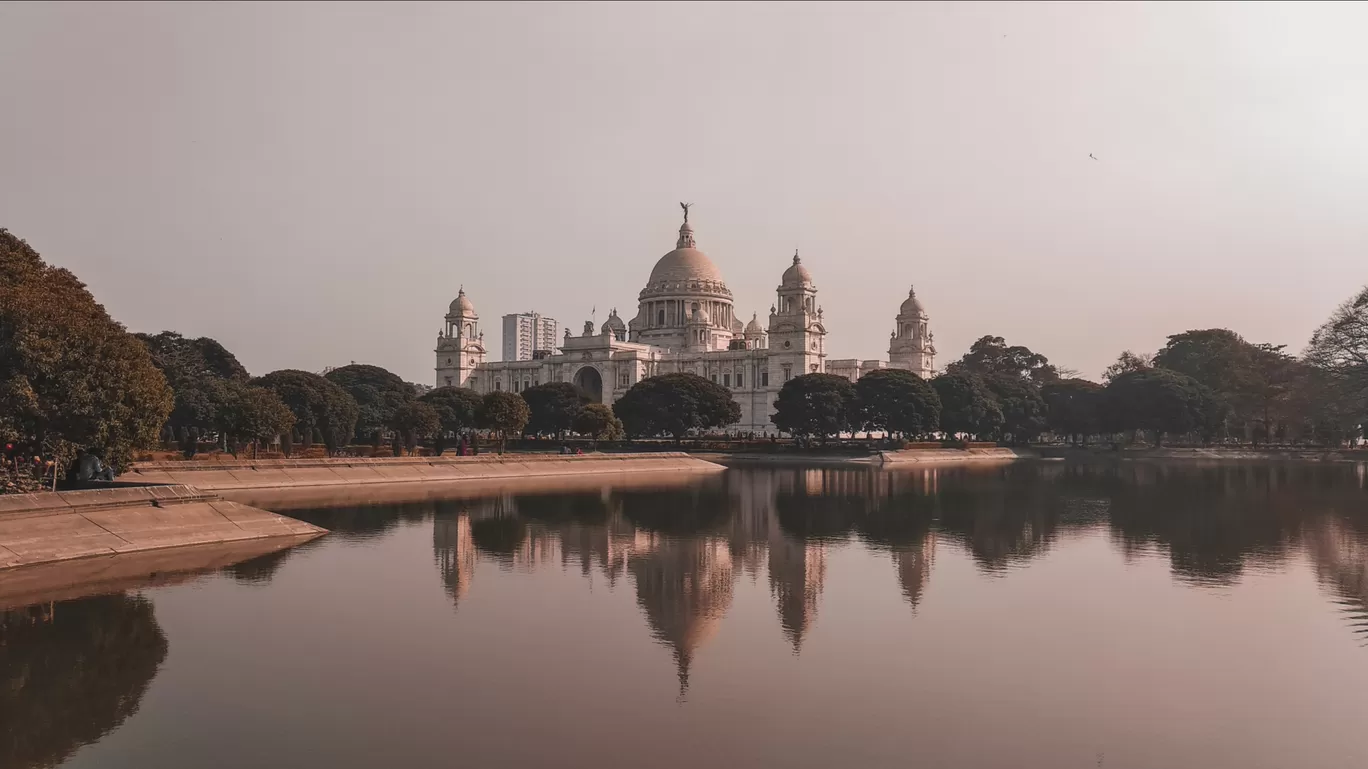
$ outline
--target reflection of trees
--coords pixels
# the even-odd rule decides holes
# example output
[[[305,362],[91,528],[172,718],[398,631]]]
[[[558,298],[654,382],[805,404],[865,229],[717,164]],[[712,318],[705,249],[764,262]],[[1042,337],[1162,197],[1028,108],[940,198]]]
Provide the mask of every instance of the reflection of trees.
[[[704,533],[719,533],[732,516],[732,499],[723,491],[709,486],[670,491],[625,491],[617,496],[624,516],[636,526],[651,532],[680,536],[689,536]]]
[[[405,522],[410,523],[422,522],[433,510],[433,502],[413,504],[382,504],[298,510],[291,510],[290,516],[326,529],[331,533],[330,537],[348,540],[365,540],[379,537]]]
[[[1325,490],[1317,487],[1314,476],[1303,472],[1306,468],[1260,466],[1235,466],[1176,469],[1162,466],[1146,465],[1122,468],[1124,482],[1112,486],[1109,500],[1113,533],[1127,550],[1156,545],[1168,550],[1174,575],[1198,583],[1233,584],[1251,562],[1267,564],[1282,562],[1298,536],[1299,524],[1317,504],[1314,499]],[[1289,475],[1303,478],[1293,487],[1288,487]]]
[[[1063,505],[1055,489],[1038,475],[1020,472],[1018,468],[1009,466],[992,475],[985,474],[959,478],[952,482],[942,482],[938,498],[940,528],[953,538],[961,542],[984,571],[997,574],[1042,555],[1052,543],[1059,527],[1059,514]]]
[[[113,595],[62,602],[50,608],[0,612],[0,766],[19,768],[53,766],[67,759],[77,748],[96,741],[119,726],[138,709],[142,697],[167,654],[168,644],[154,617],[152,605],[143,598]]]
[[[525,518],[551,524],[559,524],[573,522],[583,524],[601,524],[608,520],[609,508],[601,494],[596,492],[591,494],[580,493],[570,494],[514,497],[514,505],[519,515]]]
[[[1341,608],[1354,632],[1362,637],[1364,644],[1368,646],[1368,525],[1363,521],[1327,515],[1308,525],[1303,533],[1319,579],[1336,597],[1336,602]]]
[[[512,566],[527,537],[527,525],[523,520],[510,516],[499,516],[474,520],[470,525],[471,540],[476,549],[504,565]]]
[[[725,540],[699,537],[687,539],[658,536],[649,550],[631,559],[629,568],[636,585],[638,601],[655,638],[671,647],[677,665],[681,697],[687,689],[689,666],[696,649],[715,632],[732,601],[734,577],[730,553]]]

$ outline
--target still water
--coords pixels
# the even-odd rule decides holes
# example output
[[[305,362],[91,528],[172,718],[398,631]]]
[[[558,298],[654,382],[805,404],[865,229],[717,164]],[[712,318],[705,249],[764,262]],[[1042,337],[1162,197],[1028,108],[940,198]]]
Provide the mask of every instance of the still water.
[[[173,586],[57,603],[36,623],[9,622],[0,639],[0,767],[970,767],[1339,768],[1368,766],[1368,507],[1364,466],[1019,465],[902,471],[827,469],[731,470],[721,476],[558,493],[285,511],[333,530],[320,540]]]

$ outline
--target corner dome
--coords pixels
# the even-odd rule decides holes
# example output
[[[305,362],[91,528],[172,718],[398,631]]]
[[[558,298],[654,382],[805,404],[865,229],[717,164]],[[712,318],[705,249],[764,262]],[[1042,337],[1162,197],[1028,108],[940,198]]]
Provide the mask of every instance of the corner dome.
[[[472,303],[466,296],[463,287],[459,290],[457,298],[452,301],[449,306],[449,313],[454,315],[461,314],[473,314],[475,310]]]
[[[916,297],[914,288],[909,288],[908,298],[900,305],[900,315],[922,315],[926,314],[923,306],[918,298]]]
[[[618,315],[615,309],[613,309],[601,327],[601,333],[615,333],[620,334],[626,331],[626,325]]]
[[[785,286],[811,285],[813,282],[812,276],[805,266],[803,266],[797,251],[795,250],[792,265],[783,273],[781,283]]]
[[[748,336],[756,336],[763,335],[764,331],[758,322],[758,314],[753,313],[753,318],[745,325],[744,334]]]

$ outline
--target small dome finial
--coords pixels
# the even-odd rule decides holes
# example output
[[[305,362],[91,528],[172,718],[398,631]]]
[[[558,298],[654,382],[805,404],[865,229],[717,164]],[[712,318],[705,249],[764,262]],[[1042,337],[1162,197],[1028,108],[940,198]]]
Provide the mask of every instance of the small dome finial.
[[[793,264],[799,264],[801,260],[800,259],[799,252],[798,248],[795,248],[795,252],[793,258]]]

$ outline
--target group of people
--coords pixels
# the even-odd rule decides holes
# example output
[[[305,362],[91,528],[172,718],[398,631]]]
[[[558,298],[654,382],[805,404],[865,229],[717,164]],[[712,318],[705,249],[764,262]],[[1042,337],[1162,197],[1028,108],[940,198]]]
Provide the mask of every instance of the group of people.
[[[0,455],[0,493],[26,493],[53,487],[61,472],[56,458],[44,455],[41,445],[35,441],[8,441],[3,444],[3,451]],[[83,451],[67,466],[64,476],[68,481],[113,481],[115,476],[113,468],[105,464],[100,457],[89,451]]]

